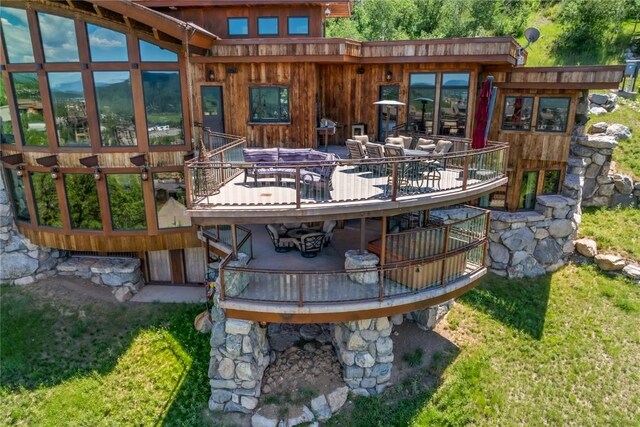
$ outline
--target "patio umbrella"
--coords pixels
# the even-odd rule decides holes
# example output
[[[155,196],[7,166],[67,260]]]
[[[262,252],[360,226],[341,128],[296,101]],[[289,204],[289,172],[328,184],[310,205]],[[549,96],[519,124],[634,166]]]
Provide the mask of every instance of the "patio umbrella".
[[[425,129],[425,121],[426,103],[429,102],[433,102],[433,99],[424,97],[419,97],[421,98],[416,98],[415,101],[418,101],[422,103],[421,127],[421,129]]]
[[[392,106],[403,106],[406,104],[404,103],[399,101],[393,100],[382,100],[374,102],[374,105],[381,105],[386,106],[386,115],[385,138],[385,140],[388,135],[390,108]]]
[[[490,97],[491,97],[492,76],[490,77],[483,83],[475,115],[475,126],[472,138],[472,148],[477,149],[484,148],[486,144],[486,130],[488,126]]]

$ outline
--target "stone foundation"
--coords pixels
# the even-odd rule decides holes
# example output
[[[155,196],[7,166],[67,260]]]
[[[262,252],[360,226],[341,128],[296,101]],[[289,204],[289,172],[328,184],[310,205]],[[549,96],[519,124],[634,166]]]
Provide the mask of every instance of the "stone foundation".
[[[446,316],[453,306],[453,300],[446,301],[447,302],[421,310],[408,313],[404,316],[409,320],[415,322],[420,329],[427,331],[433,330],[437,325]],[[402,317],[399,324],[402,322]]]
[[[333,340],[338,358],[343,368],[343,379],[354,394],[366,396],[376,395],[382,392],[390,383],[392,364],[394,358],[393,353],[393,342],[390,337],[392,326],[387,316],[375,319],[371,319],[334,324],[334,331]]]

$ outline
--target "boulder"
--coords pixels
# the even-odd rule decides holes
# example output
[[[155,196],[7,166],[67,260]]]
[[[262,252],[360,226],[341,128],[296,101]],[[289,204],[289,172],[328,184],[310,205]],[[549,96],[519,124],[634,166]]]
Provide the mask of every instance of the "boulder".
[[[551,236],[556,238],[560,237],[564,237],[568,236],[573,233],[574,229],[574,225],[572,221],[565,219],[560,219],[552,221],[549,227],[549,232]]]
[[[597,116],[598,115],[604,114],[608,112],[606,109],[598,106],[593,106],[589,109],[589,113]]]
[[[227,319],[225,323],[225,331],[227,334],[238,335],[246,335],[250,332],[253,322],[245,320],[237,319]]]
[[[627,195],[632,193],[634,186],[633,182],[630,177],[625,175],[619,174],[614,174],[613,177],[614,185],[617,191],[624,195]]]
[[[346,402],[348,395],[349,388],[345,386],[336,389],[330,393],[326,395],[327,403],[328,403],[332,413],[336,414],[335,413],[341,409]]]
[[[599,268],[605,271],[619,271],[623,269],[626,265],[626,261],[621,257],[617,255],[611,255],[599,254],[595,256],[595,261]]]
[[[599,134],[604,133],[606,132],[608,127],[609,127],[609,124],[605,122],[600,122],[593,124],[589,127],[588,132],[590,134]]]
[[[329,405],[325,396],[323,395],[319,395],[311,401],[311,408],[312,410],[320,421],[325,421],[329,419],[332,415],[332,411]]]
[[[131,290],[127,287],[120,287],[116,289],[115,288],[114,294],[115,298],[120,302],[125,302],[129,300],[133,297],[133,294]]]
[[[606,130],[606,135],[610,135],[614,137],[618,140],[626,140],[630,138],[632,134],[628,127],[621,124],[611,124]]]
[[[497,243],[490,243],[489,248],[489,253],[491,258],[493,262],[506,265],[509,261],[509,252],[507,248],[501,244]]]
[[[603,134],[597,134],[595,135],[588,135],[587,140],[582,142],[582,145],[593,148],[610,149],[617,148],[618,142],[614,136]]]
[[[636,203],[636,197],[631,194],[624,195],[626,194],[615,193],[611,199],[611,207],[615,207],[619,206],[624,207],[634,207]]]
[[[194,321],[194,327],[198,332],[203,333],[207,333],[211,332],[212,324],[210,316],[208,310],[206,310],[201,313],[197,315]]]
[[[0,280],[13,280],[34,274],[39,266],[38,261],[21,252],[4,253],[0,258]]]
[[[547,238],[539,241],[534,251],[534,256],[537,261],[541,264],[546,265],[551,264],[558,261],[561,257],[563,253],[562,247],[552,238]]]
[[[521,250],[529,243],[534,239],[534,233],[530,229],[525,227],[514,230],[506,231],[502,236],[502,244],[512,251],[516,251]]]
[[[597,249],[597,245],[595,241],[587,238],[582,238],[584,239],[579,239],[575,241],[575,247],[577,252],[582,255],[589,258],[593,258],[598,254]]]
[[[628,264],[630,265],[626,265],[622,270],[622,273],[626,276],[634,280],[640,281],[640,265],[632,264]]]
[[[605,94],[591,93],[588,98],[590,102],[596,104],[600,105],[604,105],[610,102],[610,101],[609,97]]]

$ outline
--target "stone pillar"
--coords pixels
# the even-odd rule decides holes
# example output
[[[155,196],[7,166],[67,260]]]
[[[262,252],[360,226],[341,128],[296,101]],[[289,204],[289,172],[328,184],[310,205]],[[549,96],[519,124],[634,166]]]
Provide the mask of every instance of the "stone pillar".
[[[15,225],[12,208],[10,202],[8,191],[5,187],[4,174],[4,168],[0,167],[0,282],[21,285],[31,284],[37,280],[54,275],[56,266],[60,258],[64,256],[60,251],[35,245],[28,239],[21,235]]]
[[[453,306],[453,300],[446,301],[447,302],[427,308],[423,310],[416,311],[406,314],[407,318],[415,322],[420,329],[427,331],[433,330],[438,323],[446,316]]]
[[[371,319],[334,324],[334,331],[333,340],[337,356],[343,368],[343,377],[345,382],[354,394],[369,396],[381,393],[390,383],[392,364],[394,358],[393,351],[393,343],[390,337],[392,326],[387,316],[375,319]]]
[[[377,269],[377,265],[379,261],[379,257],[372,253],[366,252],[362,253],[358,250],[348,250],[345,254],[345,271],[356,270],[356,272],[348,273],[349,278],[354,282],[365,285],[378,284],[379,279]]]
[[[210,341],[211,345],[209,372],[211,395],[209,402],[209,408],[214,411],[237,412],[249,413],[256,408],[260,394],[263,374],[269,363],[269,347],[265,328],[260,327],[257,322],[235,319],[226,319],[222,309],[214,306],[211,313],[213,322]]]

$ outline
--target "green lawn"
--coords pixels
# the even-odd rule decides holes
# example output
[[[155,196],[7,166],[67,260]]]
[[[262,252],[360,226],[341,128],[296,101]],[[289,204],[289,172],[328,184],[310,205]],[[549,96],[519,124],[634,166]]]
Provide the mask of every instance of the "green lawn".
[[[462,297],[449,315],[442,334],[458,346],[459,352],[439,355],[433,367],[425,373],[440,377],[436,385],[426,389],[420,386],[420,376],[396,386],[379,398],[357,398],[353,410],[332,420],[331,425],[367,426],[550,425],[554,426],[567,425],[640,425],[640,288],[621,278],[604,275],[591,266],[569,266],[549,276],[520,280],[508,280],[493,276],[486,277],[481,286]]]
[[[599,251],[616,252],[640,261],[640,231],[637,230],[640,225],[640,209],[634,208],[619,208],[615,209],[593,208],[583,208],[582,221],[579,228],[579,233],[581,237],[588,237],[593,239],[597,242]]]
[[[211,425],[207,408],[209,392],[207,373],[209,357],[208,337],[194,331],[192,324],[194,317],[204,307],[181,305],[119,305],[97,301],[78,305],[66,300],[42,295],[37,288],[10,287],[2,285],[0,289],[1,303],[0,334],[0,425],[47,426],[78,425]]]

